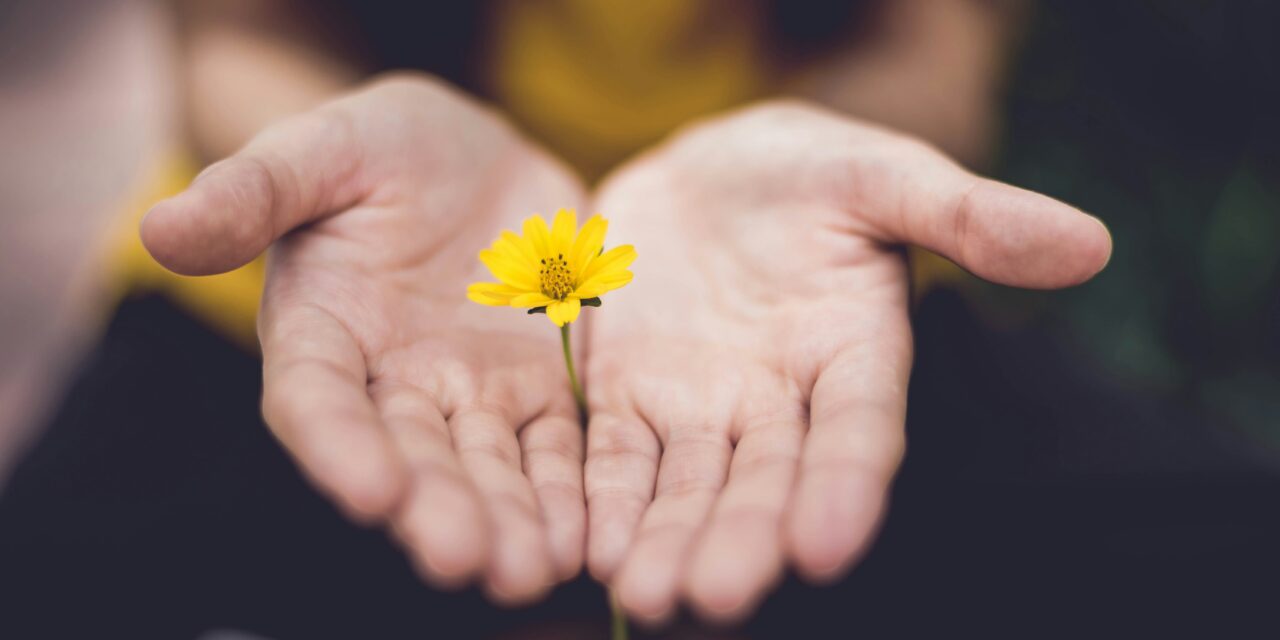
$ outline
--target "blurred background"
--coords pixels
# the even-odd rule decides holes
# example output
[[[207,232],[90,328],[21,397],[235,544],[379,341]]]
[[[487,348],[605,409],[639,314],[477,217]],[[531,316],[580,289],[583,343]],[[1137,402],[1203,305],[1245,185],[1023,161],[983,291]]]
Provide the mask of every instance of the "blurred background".
[[[881,537],[864,562],[842,583],[820,589],[789,580],[742,630],[711,631],[686,620],[659,636],[744,638],[913,635],[974,629],[1054,636],[1074,631],[1268,636],[1280,631],[1274,612],[1280,583],[1280,4],[1262,0],[1033,0],[731,1],[500,0],[407,8],[396,2],[3,0],[0,11],[0,637],[312,638],[317,637],[600,638],[607,622],[603,593],[585,578],[559,589],[547,603],[518,612],[493,609],[476,593],[442,594],[427,590],[381,533],[351,526],[307,486],[261,424],[254,318],[262,275],[259,262],[224,276],[191,280],[167,274],[148,257],[135,236],[141,213],[274,119],[309,107],[383,69],[413,68],[435,73],[496,104],[525,130],[593,180],[690,119],[777,94],[799,96],[923,137],[979,172],[1065,200],[1107,222],[1116,246],[1109,268],[1089,284],[1055,294],[1018,291],[983,284],[937,256],[912,252],[917,359],[908,414],[909,451]]]

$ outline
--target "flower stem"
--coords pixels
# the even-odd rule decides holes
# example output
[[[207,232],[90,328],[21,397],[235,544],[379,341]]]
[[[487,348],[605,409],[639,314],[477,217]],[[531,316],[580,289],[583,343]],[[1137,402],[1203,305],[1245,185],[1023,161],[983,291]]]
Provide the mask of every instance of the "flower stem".
[[[612,640],[628,640],[629,636],[629,632],[627,620],[614,591],[610,590],[608,596],[612,621],[611,634]]]
[[[565,323],[561,328],[562,346],[568,373],[577,407],[580,420],[585,428],[587,415],[587,405],[583,389],[576,374],[571,348],[570,333],[570,323]]]
[[[561,334],[563,351],[567,370],[580,419],[584,429],[587,423],[588,412],[584,391],[576,373],[572,352],[570,336],[570,323],[561,326]],[[608,596],[611,618],[611,640],[629,640],[629,631],[627,621],[615,595],[610,590]]]

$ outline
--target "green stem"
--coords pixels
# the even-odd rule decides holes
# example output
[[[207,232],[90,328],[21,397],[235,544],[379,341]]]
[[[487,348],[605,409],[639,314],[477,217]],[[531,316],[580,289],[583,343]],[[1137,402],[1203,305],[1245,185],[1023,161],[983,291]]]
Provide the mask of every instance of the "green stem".
[[[578,409],[580,420],[585,429],[588,414],[585,394],[576,373],[572,352],[570,336],[570,323],[561,326],[561,333],[563,352],[566,366],[576,404]],[[611,616],[611,640],[628,640],[629,634],[627,619],[619,604],[615,595],[610,590],[608,597]]]
[[[611,636],[612,640],[628,640],[629,636],[628,624],[625,614],[622,610],[617,598],[615,594],[610,590],[608,595],[610,607],[612,624],[611,627]]]
[[[561,326],[561,332],[563,351],[566,365],[580,419],[585,427],[587,415],[587,405],[585,395],[576,373],[572,354],[570,336],[570,323]]]

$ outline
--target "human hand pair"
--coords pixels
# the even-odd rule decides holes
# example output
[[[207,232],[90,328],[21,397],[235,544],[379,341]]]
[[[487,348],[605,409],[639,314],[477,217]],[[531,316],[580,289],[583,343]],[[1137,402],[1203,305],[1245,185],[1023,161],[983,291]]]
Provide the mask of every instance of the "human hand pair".
[[[1110,240],[1096,220],[1051,199],[972,176],[921,143],[803,105],[779,103],[755,107],[694,127],[620,170],[589,200],[576,178],[485,109],[423,76],[396,76],[266,130],[235,156],[211,166],[183,193],[156,206],[143,223],[142,238],[158,261],[181,274],[209,274],[236,268],[274,244],[258,325],[264,361],[264,414],[273,431],[318,486],[355,519],[387,524],[428,581],[446,586],[478,579],[500,603],[529,602],[588,563],[593,574],[612,585],[629,614],[659,622],[684,598],[709,617],[732,618],[748,612],[789,562],[814,579],[837,577],[866,546],[900,456],[911,345],[902,243],[921,243],[994,282],[1050,288],[1084,281],[1105,264]],[[474,253],[527,214],[588,204],[611,219],[611,238],[637,246],[636,282],[578,321],[591,415],[585,450],[555,333],[542,321],[472,305],[465,299],[466,284],[484,278]]]

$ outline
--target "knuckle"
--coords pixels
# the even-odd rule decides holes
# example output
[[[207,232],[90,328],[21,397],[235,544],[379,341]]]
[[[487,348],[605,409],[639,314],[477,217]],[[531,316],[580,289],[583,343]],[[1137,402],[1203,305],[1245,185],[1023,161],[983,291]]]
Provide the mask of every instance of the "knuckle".
[[[561,505],[572,505],[577,506],[583,504],[583,491],[581,485],[565,479],[545,479],[532,482],[532,486],[541,504],[545,506],[549,502]]]
[[[718,479],[706,477],[699,475],[686,476],[664,479],[660,488],[660,494],[665,497],[676,498],[692,498],[714,496],[720,489],[723,483]]]
[[[287,195],[281,192],[293,185],[282,185],[278,176],[281,172],[280,161],[264,154],[254,153],[242,156],[237,166],[238,175],[233,185],[233,200],[237,209],[249,215],[228,216],[229,227],[226,231],[229,242],[238,247],[253,247],[273,238],[273,215]]]

